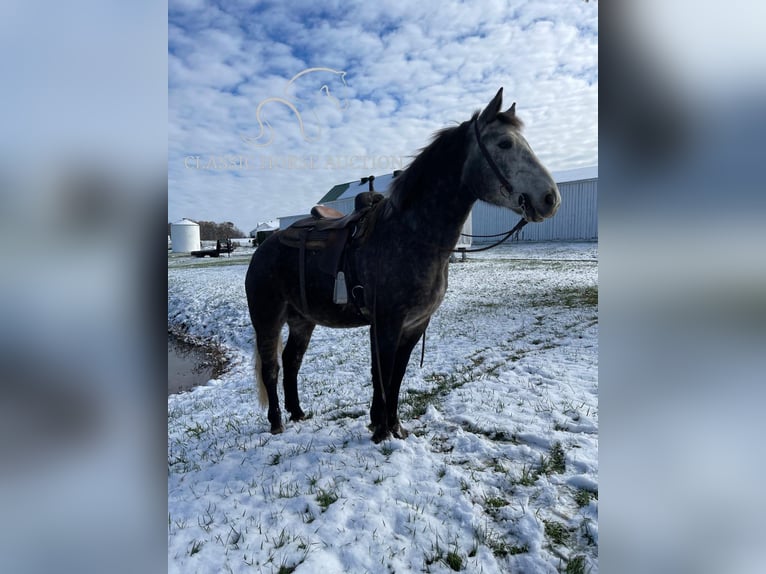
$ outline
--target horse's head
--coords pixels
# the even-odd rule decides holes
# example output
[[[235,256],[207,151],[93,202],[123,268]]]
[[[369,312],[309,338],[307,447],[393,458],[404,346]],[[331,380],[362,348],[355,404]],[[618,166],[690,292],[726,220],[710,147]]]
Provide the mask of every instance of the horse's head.
[[[473,118],[469,127],[467,160],[462,173],[462,183],[471,188],[478,198],[493,204],[509,208],[529,221],[539,222],[554,215],[559,207],[561,199],[558,189],[550,173],[540,162],[521,133],[522,123],[515,114],[515,103],[506,111],[501,111],[503,88],[497,94],[484,110]]]

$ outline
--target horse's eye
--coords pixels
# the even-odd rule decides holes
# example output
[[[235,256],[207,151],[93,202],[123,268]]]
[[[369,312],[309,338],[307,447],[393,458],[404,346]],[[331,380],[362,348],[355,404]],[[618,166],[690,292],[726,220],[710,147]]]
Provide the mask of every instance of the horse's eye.
[[[511,140],[503,140],[498,143],[498,147],[502,149],[508,149],[512,148],[512,144],[513,145]]]

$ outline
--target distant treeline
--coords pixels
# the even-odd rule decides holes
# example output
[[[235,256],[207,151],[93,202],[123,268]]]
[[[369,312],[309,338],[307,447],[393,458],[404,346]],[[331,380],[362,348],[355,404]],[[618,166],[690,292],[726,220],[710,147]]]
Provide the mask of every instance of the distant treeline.
[[[200,240],[207,241],[221,240],[247,237],[247,234],[239,229],[231,222],[218,223],[209,221],[196,221],[200,228]],[[171,223],[168,223],[168,235],[171,235]]]

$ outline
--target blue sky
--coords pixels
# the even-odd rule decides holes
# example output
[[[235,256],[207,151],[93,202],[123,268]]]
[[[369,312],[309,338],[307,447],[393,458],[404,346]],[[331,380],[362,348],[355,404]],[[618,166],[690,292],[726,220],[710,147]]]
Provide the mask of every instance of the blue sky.
[[[171,0],[169,4],[168,55],[169,116],[168,215],[170,222],[181,218],[232,221],[245,232],[266,220],[307,211],[332,185],[405,166],[437,129],[466,120],[503,86],[506,106],[517,101],[517,112],[526,123],[525,135],[541,160],[553,171],[597,164],[598,3],[570,0],[444,2],[435,0],[359,2],[278,2]]]

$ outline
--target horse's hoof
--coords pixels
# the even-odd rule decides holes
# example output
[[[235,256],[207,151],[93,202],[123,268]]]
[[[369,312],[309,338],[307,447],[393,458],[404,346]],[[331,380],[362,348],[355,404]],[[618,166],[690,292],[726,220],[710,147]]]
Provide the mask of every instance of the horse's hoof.
[[[306,415],[303,411],[299,409],[298,411],[294,412],[292,412],[290,417],[290,421],[295,422],[301,421],[306,419]]]
[[[284,426],[280,425],[276,426],[277,427],[272,427],[270,432],[274,435],[283,433],[284,431]]]
[[[405,439],[409,436],[409,432],[400,424],[398,423],[392,427],[391,431],[394,437],[400,439]]]
[[[372,437],[372,441],[377,444],[390,437],[390,433],[388,429],[384,427],[380,426],[375,429]]]

